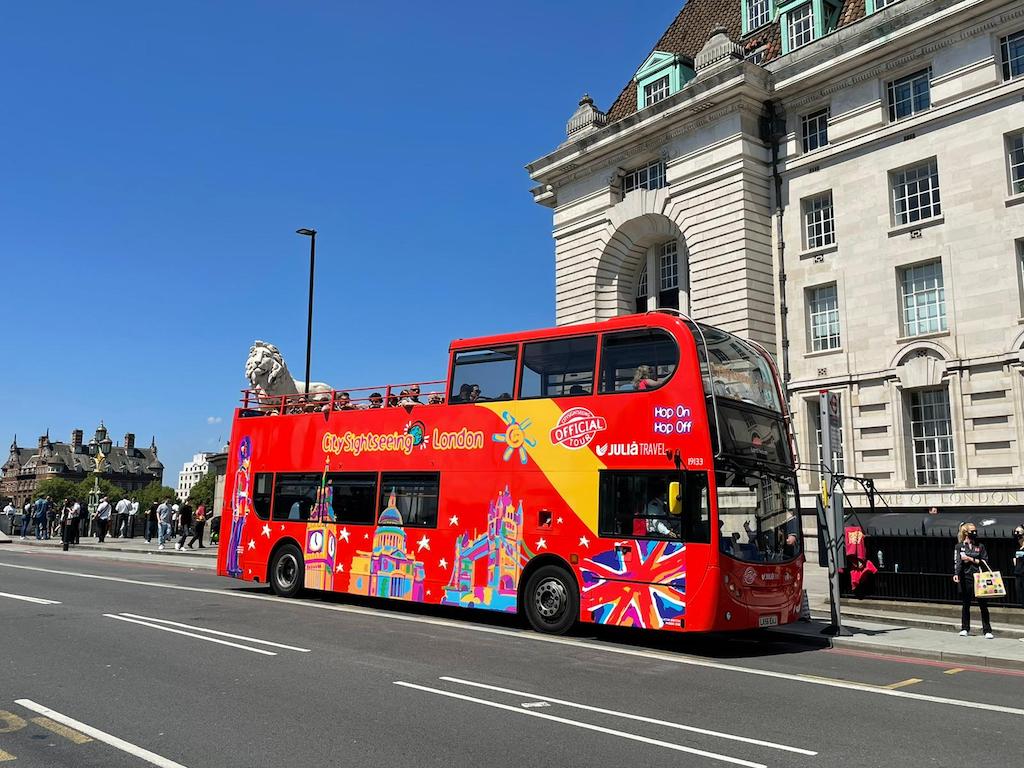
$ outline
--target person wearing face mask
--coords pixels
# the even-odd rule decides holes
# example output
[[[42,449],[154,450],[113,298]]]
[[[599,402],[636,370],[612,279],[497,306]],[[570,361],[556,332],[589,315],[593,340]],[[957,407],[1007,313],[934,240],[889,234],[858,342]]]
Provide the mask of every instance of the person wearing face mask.
[[[977,542],[977,529],[973,522],[965,522],[960,525],[957,545],[954,551],[954,582],[958,583],[961,597],[962,611],[960,636],[970,635],[970,608],[974,595],[974,574],[980,571],[988,557],[985,546]],[[983,599],[978,599],[983,631],[987,639],[994,639],[992,631],[988,606]]]
[[[1014,573],[1016,581],[1017,598],[1020,605],[1024,608],[1024,525],[1018,525],[1013,532],[1016,542],[1013,561],[1014,565]]]

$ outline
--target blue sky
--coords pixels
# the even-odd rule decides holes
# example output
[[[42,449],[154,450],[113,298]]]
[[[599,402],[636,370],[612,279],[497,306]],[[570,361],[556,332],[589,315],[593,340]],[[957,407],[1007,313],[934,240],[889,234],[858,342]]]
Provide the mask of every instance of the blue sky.
[[[294,376],[303,376],[308,278],[308,240],[293,233],[298,226],[318,229],[312,377],[341,388],[444,376],[450,339],[553,325],[553,249],[550,210],[532,203],[525,166],[564,140],[564,126],[584,89],[606,110],[681,6],[662,0],[488,3],[180,2],[6,3],[0,26],[0,66],[5,74],[5,115],[0,124],[0,279],[4,324],[0,351],[0,439],[32,446],[45,429],[63,441],[77,425],[89,435],[102,418],[116,439],[133,430],[146,445],[155,433],[171,486],[183,461],[227,438],[249,346],[256,337],[279,345]]]

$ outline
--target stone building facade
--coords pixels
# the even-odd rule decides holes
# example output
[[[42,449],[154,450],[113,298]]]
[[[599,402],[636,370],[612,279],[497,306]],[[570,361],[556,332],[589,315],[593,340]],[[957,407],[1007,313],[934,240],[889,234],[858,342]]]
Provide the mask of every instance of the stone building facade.
[[[180,502],[187,501],[190,491],[209,471],[208,453],[199,453],[194,455],[191,461],[185,462],[182,469],[179,473],[176,495]]]
[[[0,470],[0,496],[13,499],[18,508],[33,497],[40,482],[52,477],[77,483],[93,475],[99,461],[99,476],[129,492],[141,489],[153,482],[162,482],[164,468],[157,455],[157,448],[154,437],[149,448],[137,448],[134,433],[125,433],[123,445],[115,445],[102,422],[88,443],[83,443],[83,431],[79,429],[72,430],[71,440],[67,443],[51,441],[48,433],[40,437],[35,448],[19,447],[16,436],[11,444],[8,458]]]
[[[569,122],[566,142],[530,166],[534,200],[554,210],[557,322],[576,323],[657,307],[678,307],[694,317],[759,341],[776,355],[787,382],[799,445],[804,490],[816,489],[820,448],[816,394],[825,387],[840,394],[843,431],[840,471],[873,480],[891,507],[919,512],[931,506],[1020,515],[1024,491],[1024,4],[1007,0],[796,0],[689,0],[606,114],[585,97]]]

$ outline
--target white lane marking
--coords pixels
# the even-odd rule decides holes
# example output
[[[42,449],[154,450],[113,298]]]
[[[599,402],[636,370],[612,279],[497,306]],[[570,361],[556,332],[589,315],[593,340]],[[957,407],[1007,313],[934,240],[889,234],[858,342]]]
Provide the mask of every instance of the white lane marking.
[[[664,741],[557,716],[456,693],[402,681],[393,681],[396,685],[470,702],[527,716],[539,718],[575,727],[607,734],[630,740],[726,762],[751,768],[767,768],[766,765],[708,751]]]
[[[310,653],[311,649],[303,648],[221,631],[159,618],[144,616],[121,611],[120,616],[144,620],[197,631],[216,636],[248,641],[254,643],[289,650],[305,653]]]
[[[814,757],[818,752],[767,741],[667,721],[573,702],[519,690],[504,688],[442,675],[440,680],[477,688],[529,698],[593,712],[706,735],[787,751]]]
[[[275,652],[254,648],[240,644],[218,639],[157,624],[117,615],[113,614],[103,614],[103,616],[114,619],[144,626],[163,631],[191,637],[209,642],[232,647],[263,655],[276,656]]]
[[[25,708],[38,713],[79,732],[109,745],[160,768],[186,768],[183,765],[121,739],[33,701],[28,699],[19,699],[14,702]]]
[[[682,654],[670,654],[595,643],[581,640],[526,631],[516,631],[474,624],[469,621],[458,621],[389,612],[385,609],[372,609],[318,602],[305,601],[220,589],[182,586],[115,577],[58,570],[0,562],[1,567],[143,586],[279,603],[290,606],[335,611],[386,620],[411,622],[551,644],[571,646],[595,652],[650,659],[658,661],[760,676],[798,684],[816,685],[929,703],[1009,714],[1024,717],[1024,709],[934,696],[901,690],[891,690],[845,681],[796,676],[792,674],[739,666],[712,661]]]
[[[58,601],[28,596],[2,592],[0,592],[0,597],[4,597],[42,605],[57,605],[62,604]]]

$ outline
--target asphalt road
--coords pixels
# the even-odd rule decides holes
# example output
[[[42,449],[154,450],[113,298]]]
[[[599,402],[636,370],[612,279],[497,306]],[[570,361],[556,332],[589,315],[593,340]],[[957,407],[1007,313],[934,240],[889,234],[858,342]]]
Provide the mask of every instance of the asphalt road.
[[[162,766],[451,766],[455,765],[518,766],[950,766],[1017,763],[1024,718],[1024,675],[1010,671],[971,669],[792,645],[760,635],[686,637],[584,628],[568,638],[552,638],[523,629],[514,617],[333,597],[281,601],[262,589],[179,567],[3,549],[0,560],[0,768]]]

